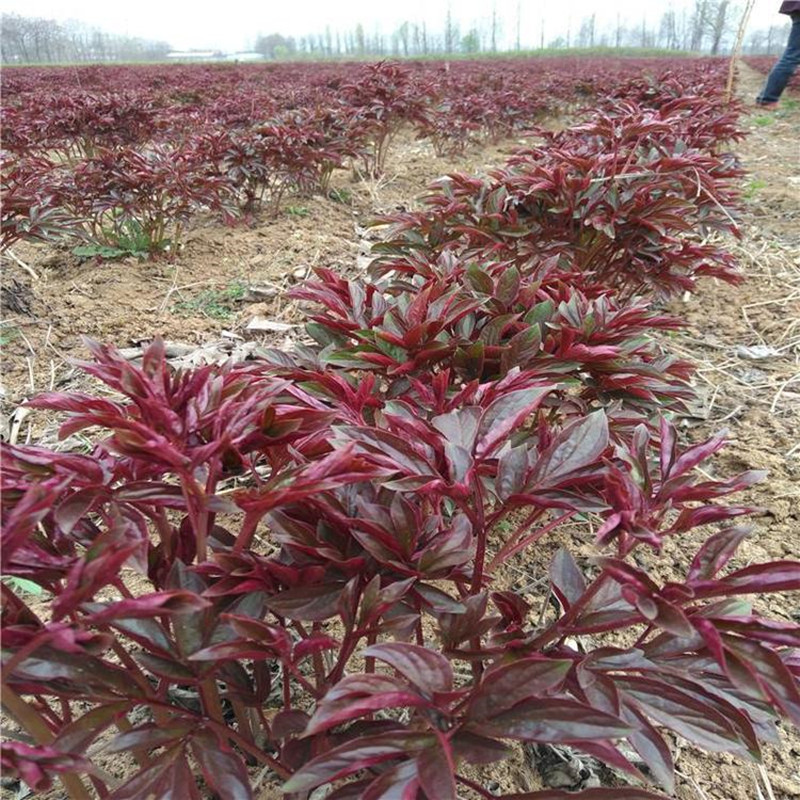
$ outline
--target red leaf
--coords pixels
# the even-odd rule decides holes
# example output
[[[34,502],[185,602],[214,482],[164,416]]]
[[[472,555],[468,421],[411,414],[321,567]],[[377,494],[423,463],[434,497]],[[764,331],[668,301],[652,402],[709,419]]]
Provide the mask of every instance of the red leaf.
[[[697,597],[728,596],[738,594],[762,593],[784,591],[792,591],[800,589],[800,562],[790,561],[777,561],[752,565],[731,573],[718,580],[698,580],[689,584]]]
[[[427,701],[401,680],[391,676],[374,674],[357,674],[347,676],[334,685],[319,702],[304,734],[310,736],[366,714],[377,709],[393,707],[418,707],[427,705]]]
[[[559,699],[535,698],[520,702],[512,708],[483,721],[469,723],[469,729],[492,736],[528,741],[569,743],[595,739],[608,740],[628,735],[633,729],[630,725],[613,716],[576,701]]]
[[[626,738],[642,759],[649,769],[655,781],[670,793],[674,793],[674,771],[673,762],[669,748],[663,738],[638,709],[628,704],[623,704],[622,717],[637,729]]]
[[[721,531],[709,537],[694,557],[688,573],[688,581],[693,582],[705,579],[712,579],[725,565],[735,553],[739,545],[751,533],[751,528],[743,526],[735,526]]]
[[[706,704],[662,681],[629,675],[615,679],[618,688],[643,712],[649,717],[702,747],[713,752],[745,751],[746,747],[732,722]]]
[[[540,658],[526,658],[489,670],[484,676],[469,705],[469,718],[476,720],[491,719],[525,700],[541,696],[561,685],[565,679],[572,665],[571,660],[555,660]]]
[[[190,741],[193,754],[202,771],[205,780],[220,800],[252,800],[253,795],[247,770],[240,757],[235,754],[227,744],[208,732],[201,732],[193,735]]]
[[[556,553],[551,562],[550,569],[550,577],[554,592],[557,594],[558,598],[567,610],[586,592],[586,582],[581,572],[569,551],[562,547]]]
[[[388,664],[402,674],[413,684],[426,693],[447,692],[451,690],[453,677],[450,662],[442,655],[428,648],[410,643],[387,643],[369,646],[362,654],[366,657],[374,657]]]
[[[210,607],[212,603],[192,592],[179,590],[156,592],[137,598],[128,599],[108,604],[104,607],[100,604],[85,604],[90,613],[86,619],[92,624],[99,625],[134,619],[143,619],[161,615],[197,613]]]
[[[304,792],[367,768],[397,758],[405,758],[433,743],[432,737],[413,733],[392,733],[368,737],[357,738],[314,758],[294,774],[282,787],[283,793]]]
[[[299,587],[287,590],[269,598],[266,603],[270,610],[279,616],[294,620],[309,621],[322,621],[338,614],[338,601],[345,584],[332,583],[315,586]]]
[[[185,767],[186,754],[182,745],[178,744],[168,749],[154,760],[150,761],[148,766],[137,772],[109,795],[110,800],[139,800],[143,797],[158,797],[167,800],[179,800],[186,797],[186,793],[190,786],[196,786],[193,776],[188,783],[183,783],[187,774]]]
[[[481,421],[477,451],[478,456],[485,458],[491,456],[498,447],[507,441],[510,433],[520,426],[541,403],[546,395],[554,389],[553,385],[546,386],[533,386],[504,394],[492,402],[486,410]]]
[[[427,798],[436,798],[436,800],[458,800],[458,795],[454,773],[455,769],[452,753],[445,751],[445,747],[450,747],[450,743],[446,740],[438,739],[420,753],[416,759],[419,783]]]
[[[528,481],[528,486],[540,489],[554,486],[569,474],[591,465],[597,461],[608,445],[608,424],[605,414],[601,411],[596,411],[583,418],[577,420],[565,428],[539,458]]]

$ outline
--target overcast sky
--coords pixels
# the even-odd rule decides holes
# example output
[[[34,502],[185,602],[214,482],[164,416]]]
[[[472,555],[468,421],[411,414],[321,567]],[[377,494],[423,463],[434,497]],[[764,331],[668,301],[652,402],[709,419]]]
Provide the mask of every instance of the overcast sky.
[[[213,0],[75,0],[3,0],[3,11],[31,17],[44,17],[60,20],[75,19],[108,32],[168,41],[175,49],[217,48],[229,51],[250,49],[257,34],[278,33],[295,36],[324,32],[327,25],[333,32],[351,30],[360,22],[367,32],[380,31],[389,35],[403,21],[426,23],[429,33],[436,34],[443,30],[448,6],[463,32],[475,25],[487,25],[493,0],[402,0],[395,2],[376,0],[301,0],[297,2],[226,0],[220,3]],[[601,3],[590,0],[519,0],[521,11],[521,40],[523,45],[538,45],[543,24],[546,42],[565,33],[569,24],[574,35],[583,17],[596,13],[598,31],[616,25],[618,18],[629,26],[640,25],[644,14],[653,24],[668,7],[668,3],[642,3],[637,0],[607,0]],[[503,43],[509,45],[515,40],[518,0],[495,0]],[[756,0],[750,28],[759,28],[788,21],[788,17],[778,15],[779,2],[775,0]],[[692,0],[674,0],[673,7],[679,9],[692,7]]]

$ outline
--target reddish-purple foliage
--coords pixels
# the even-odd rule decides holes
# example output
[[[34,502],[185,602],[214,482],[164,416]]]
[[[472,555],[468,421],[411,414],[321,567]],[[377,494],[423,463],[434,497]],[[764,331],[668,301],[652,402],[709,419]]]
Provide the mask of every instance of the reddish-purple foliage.
[[[642,426],[629,433],[601,410],[578,416],[537,373],[512,371],[500,381],[472,382],[455,394],[443,386],[438,408],[415,386],[390,398],[372,381],[353,388],[345,370],[286,382],[256,364],[171,375],[156,344],[136,368],[109,349],[93,347],[96,364],[87,368],[125,400],[45,394],[34,405],[69,412],[63,435],[91,426],[109,431],[90,457],[6,445],[4,461],[3,573],[33,580],[54,596],[48,617],[41,617],[4,584],[4,687],[22,724],[41,717],[57,753],[74,756],[136,709],[141,722],[116,734],[111,750],[167,747],[125,785],[134,797],[185,781],[188,753],[217,765],[227,782],[203,773],[221,797],[249,797],[243,756],[291,778],[286,788],[297,793],[357,772],[378,770],[346,790],[357,794],[389,786],[438,798],[453,796],[459,762],[489,763],[504,756],[504,740],[571,743],[636,776],[640,772],[614,744],[625,738],[660,784],[672,786],[669,751],[649,718],[708,748],[755,754],[759,737],[774,738],[771,708],[797,720],[800,699],[784,648],[796,640],[797,627],[760,618],[738,595],[800,587],[800,565],[790,562],[752,565],[720,574],[747,530],[726,528],[703,543],[684,577],[659,584],[628,558],[632,550],[751,510],[715,504],[716,499],[753,482],[753,473],[727,482],[696,481],[691,469],[720,446],[720,438],[681,453],[672,426],[663,421],[657,436]],[[551,581],[562,610],[535,620],[525,599],[511,591],[491,591],[492,576],[501,565],[577,514],[600,514],[599,543],[613,541],[616,547],[586,572],[562,549],[551,564]],[[635,646],[575,650],[573,637],[636,629]],[[148,577],[153,593],[132,597],[120,572],[125,565]],[[452,684],[453,662],[470,664],[472,679]],[[348,666],[357,652],[367,660],[363,675]],[[373,718],[375,710],[405,708],[406,714]],[[439,649],[424,632],[423,620],[438,633]],[[89,703],[84,712],[66,701]],[[62,699],[57,712],[46,698]],[[220,491],[234,480],[241,489]]]
[[[663,295],[693,288],[697,277],[709,275],[727,280],[737,280],[731,256],[720,247],[700,241],[711,231],[739,232],[732,214],[738,196],[734,181],[743,174],[732,155],[709,152],[709,141],[739,136],[728,111],[699,117],[694,112],[697,102],[668,103],[655,112],[630,103],[619,103],[582,124],[553,135],[543,132],[545,143],[519,153],[485,179],[456,174],[439,181],[425,199],[429,211],[396,213],[379,221],[391,227],[380,249],[396,257],[385,259],[385,270],[402,270],[407,258],[434,260],[447,251],[461,258],[514,264],[526,274],[544,268],[557,258],[556,269],[571,286],[613,288],[626,297],[648,291]]]
[[[189,160],[229,190],[237,198],[242,211],[249,213],[264,207],[277,215],[284,195],[291,190],[305,195],[315,191],[327,191],[333,169],[342,166],[346,156],[354,157],[360,152],[356,145],[349,144],[348,126],[332,114],[304,117],[298,114],[294,119],[281,123],[254,126],[244,131],[215,130],[200,134],[188,143]]]
[[[3,704],[30,739],[2,746],[3,767],[39,791],[57,777],[71,798],[87,798],[86,778],[100,798],[199,797],[252,798],[251,770],[267,768],[295,799],[332,784],[331,798],[455,800],[461,787],[490,796],[463,768],[489,766],[508,755],[510,741],[569,744],[641,782],[673,791],[674,771],[667,730],[709,750],[758,759],[762,742],[775,742],[780,717],[800,724],[800,626],[755,612],[747,595],[800,589],[799,562],[741,563],[736,552],[750,530],[737,522],[757,509],[724,501],[764,476],[755,472],[713,481],[696,469],[723,446],[722,434],[684,449],[671,418],[691,396],[690,365],[662,355],[647,331],[680,324],[651,308],[646,295],[682,289],[706,272],[727,277],[729,258],[694,241],[696,233],[735,227],[720,207],[733,200],[737,168],[719,150],[736,129],[724,108],[674,100],[675,77],[663,91],[636,85],[641,105],[615,101],[583,125],[519,155],[488,180],[459,176],[431,199],[431,212],[402,216],[368,278],[348,280],[322,268],[294,296],[314,304],[307,330],[315,344],[248,362],[173,373],[157,340],[135,366],[110,347],[92,344],[87,372],[106,386],[102,393],[41,395],[30,405],[66,415],[62,437],[89,430],[95,443],[89,453],[3,445],[1,571],[41,586],[49,601],[33,605],[14,582],[2,582]],[[275,147],[296,164],[300,190],[324,179],[326,159],[360,156],[346,132],[352,119],[333,112],[334,130],[324,142],[305,130],[330,113],[295,111],[281,120],[185,140],[186,169],[245,193],[271,177],[231,176],[230,146]],[[541,592],[497,582],[508,564],[561,531]],[[400,116],[413,72],[382,65],[366,78],[401,96],[375,102]],[[112,151],[102,151],[59,182],[120,180],[126,197],[137,191],[114,173]],[[118,787],[84,753],[129,753],[135,766]],[[562,543],[589,518],[598,555],[578,561]],[[396,122],[380,127],[361,104],[370,169]],[[655,800],[653,790],[618,788],[587,790],[586,800]],[[343,86],[335,76],[280,95],[277,106]],[[126,146],[113,151],[149,176],[165,158],[155,145],[145,166]],[[689,556],[669,566],[669,581],[648,569],[675,547]],[[564,792],[542,790],[517,800],[567,800]],[[209,94],[219,73],[209,72],[199,84]],[[580,90],[598,91],[600,78]]]
[[[34,92],[23,104],[4,109],[4,148],[20,154],[31,153],[50,153],[68,159],[92,156],[100,148],[139,144],[153,139],[156,134],[156,114],[151,96],[144,91],[97,94],[75,90],[53,94]]]
[[[259,205],[276,214],[286,192],[327,191],[332,170],[349,165],[373,177],[383,171],[390,141],[405,126],[411,126],[441,154],[462,152],[471,140],[493,140],[531,128],[542,114],[607,94],[623,99],[636,98],[650,108],[689,102],[700,127],[710,114],[718,137],[722,110],[719,89],[721,61],[662,62],[672,70],[655,79],[642,78],[655,63],[647,60],[542,59],[459,63],[457,70],[436,63],[376,64],[153,67],[89,67],[65,70],[20,69],[4,78],[4,149],[30,164],[45,159],[54,161],[67,186],[88,162],[102,162],[107,152],[119,152],[122,160],[158,161],[157,153],[169,153],[174,162],[167,187],[177,195],[174,217],[162,220],[172,233],[186,222],[187,203],[192,213],[219,206],[216,186],[197,187],[198,175],[224,180],[249,216]],[[87,224],[68,194],[55,194],[52,169],[26,170],[26,192],[15,191],[17,164],[4,164],[4,202],[12,209],[3,241],[59,235],[69,239],[79,229],[97,245],[114,246],[115,234],[95,218]],[[130,193],[125,216],[147,223],[152,213],[142,194]],[[148,246],[152,254],[165,249],[167,236]],[[31,200],[44,196],[50,200],[45,206]],[[174,211],[162,202],[161,217]],[[26,209],[35,220],[25,224]],[[133,174],[144,168],[131,165]]]
[[[341,97],[346,106],[349,123],[354,137],[366,144],[363,154],[363,165],[367,175],[377,176],[383,173],[389,144],[402,125],[406,123],[422,124],[426,120],[430,103],[430,84],[413,80],[410,70],[400,65],[386,62],[380,62],[366,67],[363,74],[357,80],[341,85]]]
[[[11,159],[3,152],[0,167],[0,192],[2,196],[2,209],[0,213],[0,244],[5,249],[20,240],[45,241],[59,239],[80,229],[80,223],[61,203],[58,196],[57,165],[44,155]]]

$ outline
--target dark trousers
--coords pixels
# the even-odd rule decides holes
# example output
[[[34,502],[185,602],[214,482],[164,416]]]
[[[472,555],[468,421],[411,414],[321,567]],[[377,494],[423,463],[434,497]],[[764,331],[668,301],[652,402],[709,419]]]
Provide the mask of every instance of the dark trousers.
[[[772,69],[767,79],[766,84],[755,101],[760,104],[777,102],[789,81],[800,63],[800,11],[791,12],[792,25],[786,48],[782,56]]]

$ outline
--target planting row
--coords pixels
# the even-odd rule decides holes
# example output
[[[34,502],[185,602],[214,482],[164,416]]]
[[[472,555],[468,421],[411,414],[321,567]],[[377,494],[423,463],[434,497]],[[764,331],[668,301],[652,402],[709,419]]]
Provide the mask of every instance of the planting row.
[[[88,252],[177,252],[183,227],[199,212],[216,212],[229,222],[264,209],[275,215],[287,193],[327,192],[332,171],[348,166],[365,177],[382,173],[391,141],[402,127],[412,127],[418,136],[431,141],[438,155],[460,153],[473,141],[499,139],[531,128],[542,115],[604,94],[652,106],[684,95],[718,97],[721,65],[717,62],[583,61],[572,65],[522,62],[459,63],[452,67],[436,65],[307,66],[291,77],[283,68],[215,69],[197,67],[180,70],[89,68],[76,72],[53,70],[14,71],[5,92],[2,174],[2,245],[9,246],[19,239],[52,239],[93,246]],[[107,79],[113,92],[84,86]]]
[[[742,59],[748,66],[764,75],[768,75],[777,62],[775,56],[750,56]],[[792,75],[787,86],[791,89],[800,90],[800,74]]]
[[[154,796],[251,798],[266,774],[296,800],[331,786],[330,799],[494,797],[486,788],[493,766],[519,742],[570,745],[616,769],[623,787],[587,790],[586,800],[653,800],[676,785],[668,730],[703,748],[758,760],[763,742],[776,742],[781,718],[800,724],[800,626],[756,612],[747,596],[800,588],[799,562],[742,563],[736,555],[750,528],[734,523],[755,510],[724,499],[765,477],[756,471],[720,480],[706,476],[725,436],[681,447],[674,421],[691,395],[691,366],[664,353],[649,331],[674,329],[681,322],[651,308],[651,298],[692,288],[703,274],[736,281],[732,261],[707,235],[735,231],[736,164],[723,145],[738,138],[735,114],[720,102],[670,91],[660,98],[608,99],[585,122],[520,153],[485,179],[454,174],[429,190],[425,210],[381,220],[385,236],[367,277],[347,280],[323,268],[293,296],[309,304],[309,344],[244,363],[173,373],[157,340],[135,366],[110,347],[90,344],[94,361],[83,367],[106,387],[93,394],[43,394],[31,405],[65,414],[63,438],[87,429],[97,442],[88,454],[30,446],[4,446],[2,571],[48,594],[34,609],[22,584],[3,583],[3,702],[24,735],[2,745],[3,767],[40,791],[58,777],[69,796],[134,800]],[[518,589],[509,577],[514,564],[541,565],[541,586]],[[572,537],[595,539],[596,557],[588,561],[573,554]],[[670,579],[656,577],[677,540],[682,559],[668,565]],[[544,790],[515,798],[564,800],[575,795]],[[108,772],[122,753],[125,775]]]

